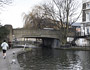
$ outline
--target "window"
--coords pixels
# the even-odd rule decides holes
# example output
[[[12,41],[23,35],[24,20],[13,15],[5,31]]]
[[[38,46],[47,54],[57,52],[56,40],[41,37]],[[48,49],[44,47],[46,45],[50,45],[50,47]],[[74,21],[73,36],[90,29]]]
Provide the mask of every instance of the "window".
[[[90,22],[90,12],[87,12],[86,15],[86,22]]]
[[[90,3],[87,3],[86,6],[87,9],[90,9]]]

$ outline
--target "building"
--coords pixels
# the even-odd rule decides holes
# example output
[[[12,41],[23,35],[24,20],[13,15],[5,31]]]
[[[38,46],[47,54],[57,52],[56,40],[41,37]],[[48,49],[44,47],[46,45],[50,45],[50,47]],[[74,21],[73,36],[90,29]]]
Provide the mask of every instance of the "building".
[[[81,33],[82,37],[84,35],[90,35],[90,0],[82,0],[82,20],[81,29]]]
[[[79,32],[80,32],[80,34],[81,38],[78,38],[75,42],[77,46],[90,46],[90,40],[87,38],[90,34],[90,0],[82,0],[82,21],[80,26],[80,30],[79,28],[75,29]]]

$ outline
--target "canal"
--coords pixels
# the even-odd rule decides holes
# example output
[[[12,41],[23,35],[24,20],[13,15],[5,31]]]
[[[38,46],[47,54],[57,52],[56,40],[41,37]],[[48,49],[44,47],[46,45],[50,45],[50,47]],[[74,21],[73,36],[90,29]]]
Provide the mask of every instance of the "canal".
[[[68,50],[62,50],[54,49],[40,48],[35,48],[37,49],[32,49],[32,51],[28,52],[18,55],[18,60],[20,64],[20,65],[23,69],[24,70],[90,70],[90,51],[82,51]]]

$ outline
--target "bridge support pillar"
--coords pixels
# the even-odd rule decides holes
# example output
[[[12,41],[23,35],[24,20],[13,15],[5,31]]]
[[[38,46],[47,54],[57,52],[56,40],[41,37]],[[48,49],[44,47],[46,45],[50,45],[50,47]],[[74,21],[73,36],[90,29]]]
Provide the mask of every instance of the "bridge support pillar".
[[[59,48],[60,46],[60,41],[57,39],[46,38],[41,40],[43,40],[43,46],[54,48]]]
[[[56,39],[54,39],[52,44],[52,48],[59,48],[60,46],[60,40]]]

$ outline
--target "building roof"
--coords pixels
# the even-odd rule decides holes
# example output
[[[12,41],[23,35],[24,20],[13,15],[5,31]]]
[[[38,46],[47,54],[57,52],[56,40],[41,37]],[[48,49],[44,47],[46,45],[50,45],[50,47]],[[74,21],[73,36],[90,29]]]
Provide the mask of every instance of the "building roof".
[[[77,27],[82,25],[80,24],[82,23],[73,23],[72,26],[77,26]]]

